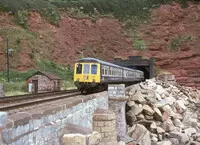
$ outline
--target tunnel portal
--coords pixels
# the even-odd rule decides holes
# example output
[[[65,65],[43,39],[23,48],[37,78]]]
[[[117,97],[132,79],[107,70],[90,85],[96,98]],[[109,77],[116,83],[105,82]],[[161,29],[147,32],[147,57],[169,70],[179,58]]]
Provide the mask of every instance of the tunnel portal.
[[[124,59],[119,58],[115,58],[113,63],[121,66],[130,68],[140,70],[144,72],[144,75],[145,79],[149,79],[155,77],[155,60],[154,58],[146,59],[142,59],[142,57],[140,56],[129,56],[128,59],[122,60]]]

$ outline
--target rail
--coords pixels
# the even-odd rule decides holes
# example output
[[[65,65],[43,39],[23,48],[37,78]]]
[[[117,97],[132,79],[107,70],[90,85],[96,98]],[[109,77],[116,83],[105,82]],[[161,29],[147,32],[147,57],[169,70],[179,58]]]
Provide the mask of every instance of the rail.
[[[63,99],[79,95],[81,95],[81,93],[77,90],[67,90],[69,91],[55,92],[47,93],[39,95],[40,96],[34,96],[38,94],[34,94],[33,96],[29,95],[25,96],[26,95],[20,95],[21,97],[17,96],[19,97],[15,98],[16,96],[15,97],[11,99],[7,99],[7,100],[4,98],[8,98],[6,97],[3,98],[6,100],[0,100],[0,111],[9,111],[14,109],[26,107],[32,105],[39,104],[47,102],[51,102],[51,101]]]

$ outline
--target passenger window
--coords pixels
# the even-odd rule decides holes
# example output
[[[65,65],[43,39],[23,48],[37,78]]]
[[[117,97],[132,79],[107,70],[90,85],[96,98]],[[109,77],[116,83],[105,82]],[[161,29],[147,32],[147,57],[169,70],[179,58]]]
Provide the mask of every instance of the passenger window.
[[[84,74],[89,74],[90,69],[90,65],[88,64],[84,64]]]
[[[76,69],[76,74],[82,74],[82,64],[77,64]]]
[[[108,75],[108,70],[106,68],[105,73],[105,75]]]
[[[97,74],[97,65],[92,65],[91,68],[91,74]]]

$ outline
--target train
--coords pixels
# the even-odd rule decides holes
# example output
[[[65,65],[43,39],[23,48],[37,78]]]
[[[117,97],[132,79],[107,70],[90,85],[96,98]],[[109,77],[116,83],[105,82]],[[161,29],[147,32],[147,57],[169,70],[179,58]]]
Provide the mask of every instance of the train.
[[[76,61],[74,69],[74,83],[77,88],[83,93],[84,92],[88,93],[91,92],[95,92],[103,90],[107,88],[108,84],[120,84],[122,83],[127,85],[142,81],[144,80],[144,74],[141,70],[132,69],[124,67],[108,62],[100,60],[95,58],[87,57],[88,58],[83,58]]]

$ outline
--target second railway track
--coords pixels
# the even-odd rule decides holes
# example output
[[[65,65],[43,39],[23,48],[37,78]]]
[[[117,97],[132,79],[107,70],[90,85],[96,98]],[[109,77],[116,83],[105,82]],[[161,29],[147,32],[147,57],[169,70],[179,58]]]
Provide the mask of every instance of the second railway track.
[[[0,111],[9,111],[13,109],[21,108],[29,106],[46,102],[48,102],[56,100],[62,99],[79,95],[81,95],[81,93],[77,90],[70,90],[68,91],[57,92],[47,93],[35,94],[31,96],[32,95],[25,95],[13,97],[5,97],[0,99]]]

